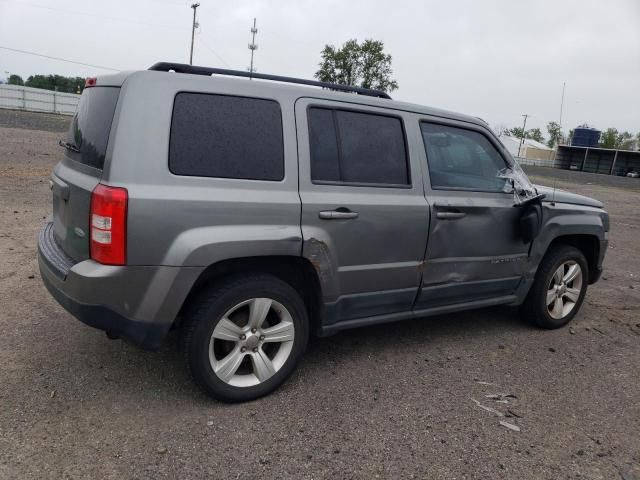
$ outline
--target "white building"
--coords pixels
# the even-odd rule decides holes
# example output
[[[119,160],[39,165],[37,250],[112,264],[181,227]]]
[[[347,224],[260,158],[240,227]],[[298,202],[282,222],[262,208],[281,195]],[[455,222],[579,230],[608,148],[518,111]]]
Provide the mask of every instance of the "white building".
[[[542,143],[531,139],[525,139],[521,146],[521,139],[516,137],[505,135],[501,135],[499,138],[510,153],[515,157],[530,160],[530,162],[520,162],[527,164],[534,164],[547,165],[551,166],[555,157],[555,151]]]

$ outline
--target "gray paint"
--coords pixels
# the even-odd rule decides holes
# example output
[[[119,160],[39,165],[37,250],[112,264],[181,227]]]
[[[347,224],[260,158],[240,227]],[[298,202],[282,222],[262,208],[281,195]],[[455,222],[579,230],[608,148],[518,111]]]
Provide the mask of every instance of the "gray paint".
[[[209,266],[228,259],[264,256],[304,257],[313,265],[321,288],[324,334],[360,325],[502,303],[522,303],[533,280],[539,262],[553,239],[561,235],[588,234],[600,240],[600,265],[606,249],[607,215],[596,200],[558,191],[552,204],[549,194],[543,205],[543,226],[540,235],[527,245],[519,237],[516,227],[520,209],[514,207],[512,194],[433,190],[430,185],[426,155],[418,123],[424,119],[473,129],[487,135],[509,163],[511,157],[483,121],[472,117],[394,101],[275,83],[146,71],[99,77],[98,85],[121,86],[103,172],[63,159],[52,173],[55,241],[76,261],[65,278],[57,276],[51,263],[40,259],[41,270],[50,287],[83,304],[103,306],[125,318],[167,331],[200,274]],[[181,91],[241,95],[279,101],[283,120],[285,178],[277,182],[177,176],[168,170],[169,133],[174,96]],[[401,116],[406,131],[411,183],[407,188],[313,184],[310,179],[308,133],[306,111],[313,104]],[[98,182],[126,188],[129,194],[127,267],[104,266],[88,259],[88,238],[74,234],[79,230],[88,232],[89,194]],[[318,213],[342,207],[358,213],[357,219],[322,219]],[[438,213],[454,211],[466,214],[455,220],[438,218]]]

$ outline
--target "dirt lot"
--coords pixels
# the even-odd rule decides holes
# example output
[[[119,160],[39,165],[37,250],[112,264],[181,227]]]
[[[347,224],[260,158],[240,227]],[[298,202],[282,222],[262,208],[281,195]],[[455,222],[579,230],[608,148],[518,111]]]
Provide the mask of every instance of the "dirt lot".
[[[40,282],[36,260],[36,235],[51,207],[47,177],[56,160],[61,126],[19,115],[9,122],[0,110],[0,344],[0,478],[379,478],[640,479],[640,179],[614,184],[601,175],[592,180],[577,173],[538,169],[532,172],[537,183],[553,185],[552,175],[560,176],[559,186],[603,200],[612,216],[611,244],[603,280],[590,288],[585,305],[569,330],[541,331],[522,323],[513,309],[497,308],[351,331],[312,342],[303,365],[277,393],[253,403],[230,406],[211,401],[190,384],[173,336],[159,353],[144,352],[77,322],[51,299]],[[505,405],[485,396],[500,393],[515,395]],[[500,418],[478,406],[474,400],[508,415]],[[501,419],[521,427],[519,433],[499,425]]]

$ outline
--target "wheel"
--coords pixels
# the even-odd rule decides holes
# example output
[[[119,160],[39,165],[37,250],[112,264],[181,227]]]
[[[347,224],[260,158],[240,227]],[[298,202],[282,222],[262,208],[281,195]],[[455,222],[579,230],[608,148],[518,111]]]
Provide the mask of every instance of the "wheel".
[[[299,363],[308,342],[309,328],[306,308],[298,293],[288,284],[273,276],[264,274],[255,274],[236,277],[214,285],[203,292],[188,311],[184,330],[183,345],[187,366],[196,384],[211,397],[226,402],[241,402],[255,399],[270,393],[283,383]]]
[[[587,290],[588,278],[588,264],[583,254],[577,248],[566,245],[560,245],[552,248],[544,257],[538,269],[534,283],[525,301],[521,307],[521,313],[525,319],[542,328],[551,329],[562,327],[572,320],[577,313],[582,303]]]

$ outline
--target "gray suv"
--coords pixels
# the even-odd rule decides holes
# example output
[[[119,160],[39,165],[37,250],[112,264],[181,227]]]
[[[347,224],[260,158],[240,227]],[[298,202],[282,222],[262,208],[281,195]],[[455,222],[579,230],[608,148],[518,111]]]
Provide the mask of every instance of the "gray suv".
[[[598,280],[607,246],[609,220],[601,202],[582,196],[532,185],[485,122],[478,118],[391,100],[384,92],[253,73],[253,80],[239,78],[249,73],[159,62],[150,69],[88,79],[67,137],[60,142],[64,156],[52,172],[53,218],[40,232],[38,254],[42,280],[54,298],[80,321],[149,349],[157,349],[172,328],[181,333],[187,366],[197,384],[209,395],[228,402],[254,399],[278,388],[299,363],[311,334],[330,335],[344,329],[496,305],[520,305],[523,317],[544,329],[562,327],[577,314],[588,286]]]

